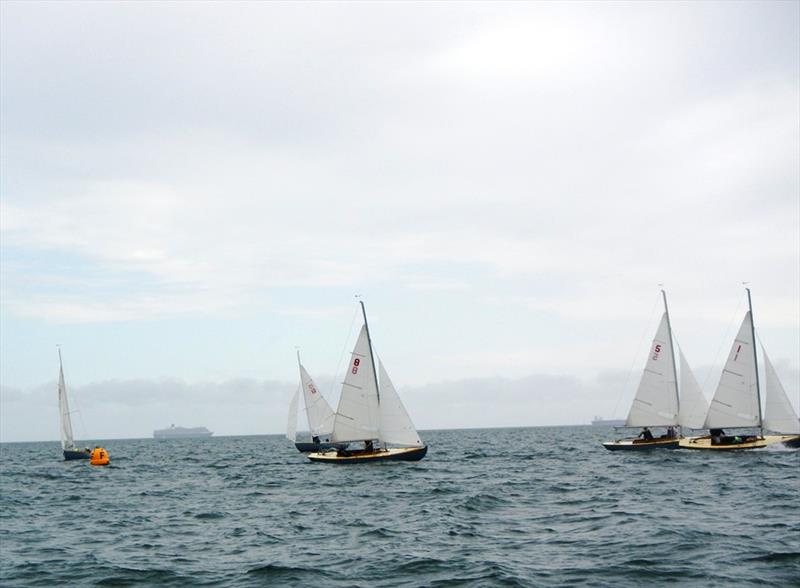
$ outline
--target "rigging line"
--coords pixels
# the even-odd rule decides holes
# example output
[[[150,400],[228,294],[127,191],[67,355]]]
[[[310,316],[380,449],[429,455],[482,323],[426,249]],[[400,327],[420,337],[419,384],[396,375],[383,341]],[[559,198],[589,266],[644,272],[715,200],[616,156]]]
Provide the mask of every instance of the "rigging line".
[[[354,323],[360,307],[356,306],[352,316],[351,321],[340,355],[329,392],[329,398],[332,398],[336,386],[340,379],[338,376],[342,363],[344,354],[345,354],[352,332]],[[342,377],[340,382],[344,382],[344,377]]]
[[[631,363],[630,368],[626,377],[625,383],[619,394],[611,417],[614,418],[618,417],[617,412],[622,396],[627,394],[627,390],[632,373],[639,360],[639,349],[641,348],[646,337],[651,328],[650,324],[656,307],[661,300],[661,294],[659,293],[649,313],[647,324],[641,336],[638,344],[635,349],[634,357]]]
[[[716,372],[716,368],[720,363],[720,355],[727,344],[729,344],[732,339],[731,334],[732,329],[736,328],[737,320],[737,316],[739,315],[745,296],[741,296],[733,313],[728,325],[723,339],[721,339],[720,343],[710,370],[707,371],[701,390],[705,390],[712,373]]]

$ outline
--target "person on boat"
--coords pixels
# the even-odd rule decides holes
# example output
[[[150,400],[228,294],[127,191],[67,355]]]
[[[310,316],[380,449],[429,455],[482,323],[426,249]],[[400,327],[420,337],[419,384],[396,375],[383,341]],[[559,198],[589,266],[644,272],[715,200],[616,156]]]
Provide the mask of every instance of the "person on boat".
[[[365,452],[370,453],[374,452],[373,442],[372,440],[369,440],[365,441]]]
[[[673,426],[668,426],[666,434],[665,433],[664,438],[671,439],[675,439],[677,436],[675,429]]]
[[[725,435],[724,430],[720,429],[710,429],[711,443],[713,445],[717,445],[721,444],[723,436]]]
[[[637,437],[637,438],[641,438],[645,440],[653,440],[653,436],[651,431],[650,431],[648,427],[644,427],[640,433]]]
[[[320,443],[320,437],[315,435],[311,437],[314,444],[319,445]]]

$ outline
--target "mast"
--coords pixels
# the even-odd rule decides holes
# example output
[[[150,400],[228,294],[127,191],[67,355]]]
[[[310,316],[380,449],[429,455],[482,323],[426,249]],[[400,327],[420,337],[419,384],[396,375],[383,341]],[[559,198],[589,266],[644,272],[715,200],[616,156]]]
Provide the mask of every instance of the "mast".
[[[666,315],[672,361],[673,376],[675,383],[675,392],[678,411],[678,415],[680,412],[680,397],[678,391],[678,381],[675,357],[672,331],[665,290],[661,289],[662,296]]]
[[[758,366],[757,354],[753,315],[750,289],[746,287],[749,311],[751,316],[751,334],[753,349],[754,362],[755,370],[756,388],[758,404],[759,428],[761,436],[763,436],[763,420],[761,403],[760,386]]]
[[[368,340],[368,345],[370,353],[370,357],[372,365],[374,381],[378,400],[378,405],[380,405],[380,390],[378,384],[378,379],[371,338],[366,315],[365,306],[362,300],[359,300],[360,305],[361,305],[365,328]]]

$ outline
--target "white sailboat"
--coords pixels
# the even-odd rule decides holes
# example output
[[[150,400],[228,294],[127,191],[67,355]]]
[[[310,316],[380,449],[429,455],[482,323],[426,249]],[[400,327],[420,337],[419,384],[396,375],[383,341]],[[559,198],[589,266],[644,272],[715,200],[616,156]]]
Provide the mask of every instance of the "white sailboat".
[[[794,448],[800,448],[800,421],[766,352],[762,344],[762,353],[765,369],[765,408],[763,425],[765,429],[779,434],[779,439],[784,445]]]
[[[633,450],[662,448],[673,449],[678,447],[679,437],[674,427],[699,428],[707,410],[705,400],[682,352],[680,352],[681,376],[679,381],[675,360],[675,351],[665,290],[661,290],[664,306],[664,312],[650,347],[647,361],[624,427],[643,427],[639,437],[619,439],[602,444],[605,448],[611,450]],[[649,427],[663,427],[667,429],[663,435],[656,437],[650,432]]]
[[[364,323],[352,353],[333,424],[332,441],[338,443],[364,443],[364,449],[327,451],[308,454],[309,459],[316,462],[333,463],[358,463],[384,461],[414,461],[422,459],[427,454],[427,448],[421,440],[382,363],[380,365],[380,383],[378,377],[364,304],[360,301]]]
[[[61,443],[63,454],[65,460],[90,459],[92,453],[88,448],[84,449],[80,449],[75,446],[65,381],[60,347],[58,351],[59,357],[59,370],[58,393],[60,421],[60,427]]]
[[[745,315],[732,345],[702,428],[709,429],[709,435],[680,440],[680,446],[688,449],[727,450],[758,449],[779,441],[792,441],[794,435],[778,436],[764,436],[764,428],[800,433],[796,416],[765,353],[767,377],[771,397],[767,399],[768,418],[762,414],[761,401],[761,391],[751,297],[750,291],[747,287],[748,311]],[[733,429],[745,428],[749,431],[733,435],[725,434],[724,428]],[[753,434],[752,429],[759,429]]]
[[[297,355],[300,377],[300,386],[296,392],[290,404],[289,419],[287,427],[287,438],[294,443],[297,449],[302,452],[310,452],[333,448],[345,448],[347,444],[331,443],[331,433],[333,429],[334,413],[330,406],[320,392],[309,374],[300,361],[299,351]],[[296,431],[299,396],[302,389],[305,408],[311,441],[298,441]]]

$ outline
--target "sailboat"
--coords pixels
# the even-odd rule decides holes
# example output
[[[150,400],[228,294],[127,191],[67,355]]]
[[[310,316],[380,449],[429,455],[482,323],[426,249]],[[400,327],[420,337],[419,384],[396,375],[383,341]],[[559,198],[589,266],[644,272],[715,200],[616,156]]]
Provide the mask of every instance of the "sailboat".
[[[702,426],[707,406],[701,391],[682,352],[680,352],[681,374],[679,391],[674,347],[666,294],[662,288],[664,312],[650,347],[650,352],[624,427],[644,427],[638,438],[625,438],[602,443],[607,450],[676,449],[679,445],[679,436],[674,427],[698,428]],[[648,427],[666,427],[666,433],[655,438]]]
[[[372,345],[364,303],[360,301],[364,323],[351,355],[333,425],[332,440],[337,443],[364,443],[364,449],[349,449],[310,453],[306,456],[313,462],[344,464],[392,461],[418,461],[427,454],[427,447],[423,444],[382,363],[376,368]],[[378,368],[380,372],[380,383],[378,376]]]
[[[724,451],[728,450],[759,449],[776,442],[787,442],[791,444],[796,436],[800,445],[800,435],[764,436],[764,428],[800,432],[800,427],[771,364],[765,354],[768,382],[772,398],[767,400],[768,419],[761,412],[761,393],[750,288],[746,288],[748,303],[748,310],[743,319],[730,351],[702,428],[709,429],[709,434],[704,436],[682,439],[679,446],[690,449]],[[758,429],[758,433],[750,432],[732,435],[725,434],[724,428],[735,429]]]
[[[334,448],[341,449],[347,448],[347,443],[333,443],[329,441],[333,427],[334,413],[327,401],[319,392],[311,377],[300,361],[300,356],[298,350],[297,357],[300,374],[300,384],[290,404],[289,417],[287,429],[287,438],[294,443],[298,451],[306,453]],[[306,414],[311,437],[311,441],[297,441],[297,434],[296,430],[299,396],[302,388]]]
[[[90,459],[92,453],[88,448],[84,449],[80,449],[75,446],[66,389],[61,353],[60,348],[58,349],[60,370],[59,371],[58,392],[60,423],[61,442],[64,459],[67,460]]]

